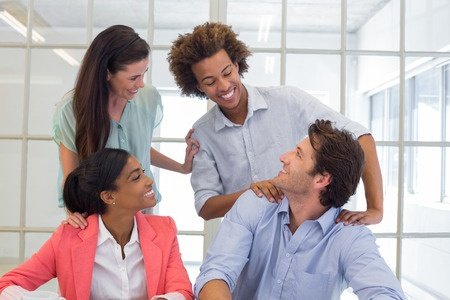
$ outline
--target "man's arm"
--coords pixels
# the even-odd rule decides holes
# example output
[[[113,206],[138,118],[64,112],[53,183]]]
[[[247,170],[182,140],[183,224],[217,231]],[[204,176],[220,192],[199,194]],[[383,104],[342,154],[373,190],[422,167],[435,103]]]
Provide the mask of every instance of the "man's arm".
[[[379,253],[375,238],[369,229],[363,226],[356,226],[352,229],[359,231],[353,235],[352,239],[343,243],[346,245],[341,255],[342,259],[340,263],[343,269],[345,279],[359,299],[406,299],[399,281]]]
[[[204,285],[199,294],[198,299],[201,300],[207,300],[211,299],[218,300],[230,300],[232,299],[230,290],[228,286],[225,281],[221,280],[211,280]]]
[[[375,142],[371,134],[360,136],[358,140],[364,152],[365,158],[365,163],[362,176],[367,204],[367,210],[363,212],[358,212],[343,210],[337,219],[337,222],[344,222],[345,225],[354,223],[367,225],[370,224],[376,224],[381,222],[383,215],[383,194],[382,177],[377,155]]]
[[[266,206],[266,202],[262,200],[257,199],[253,192],[248,191],[239,198],[231,209],[225,216],[221,224],[217,235],[212,244],[209,248],[205,259],[200,268],[200,273],[197,279],[194,287],[194,291],[197,297],[207,284],[212,281],[222,281],[229,290],[234,289],[237,280],[242,270],[248,261],[256,228],[264,213]],[[209,294],[210,288],[207,288],[203,299],[212,299],[205,296]]]

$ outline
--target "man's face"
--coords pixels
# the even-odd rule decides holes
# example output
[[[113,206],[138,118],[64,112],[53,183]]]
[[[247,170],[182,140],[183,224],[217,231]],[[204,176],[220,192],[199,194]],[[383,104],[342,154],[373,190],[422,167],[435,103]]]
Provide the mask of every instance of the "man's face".
[[[292,150],[283,154],[280,158],[283,165],[283,168],[273,180],[275,185],[283,190],[284,193],[293,193],[301,195],[309,194],[314,177],[313,171],[315,162],[314,158],[315,152],[310,142],[309,137],[306,137]]]
[[[225,112],[231,111],[237,107],[240,101],[243,87],[240,80],[238,65],[233,63],[225,50],[221,49],[215,54],[192,65],[192,70],[198,82],[197,88],[206,94],[208,98],[214,102]]]

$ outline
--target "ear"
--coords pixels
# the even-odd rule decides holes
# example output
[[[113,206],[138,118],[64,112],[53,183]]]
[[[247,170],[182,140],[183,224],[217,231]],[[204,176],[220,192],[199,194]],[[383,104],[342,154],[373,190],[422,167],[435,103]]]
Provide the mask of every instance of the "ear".
[[[107,81],[111,81],[110,80],[112,76],[109,70],[107,70],[107,79],[106,77]]]
[[[316,183],[320,185],[321,188],[325,187],[331,183],[332,179],[332,177],[330,173],[326,172],[322,173],[324,174],[317,174],[318,177],[317,178]]]
[[[197,89],[198,90],[203,93],[205,92],[201,89],[199,84],[197,83],[196,87]]]
[[[115,199],[113,193],[110,191],[103,191],[100,193],[100,197],[104,203],[108,205],[112,205],[115,204]]]

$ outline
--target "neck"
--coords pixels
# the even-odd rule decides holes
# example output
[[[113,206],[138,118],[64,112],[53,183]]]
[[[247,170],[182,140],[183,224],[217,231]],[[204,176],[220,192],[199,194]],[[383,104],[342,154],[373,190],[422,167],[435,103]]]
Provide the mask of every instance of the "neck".
[[[311,220],[316,220],[322,216],[329,208],[320,204],[320,200],[318,195],[297,195],[293,194],[285,193],[289,203],[290,229],[293,234],[301,224],[306,221]]]
[[[120,121],[120,120],[128,100],[113,96],[109,95],[108,106],[108,112],[111,118],[112,119],[117,122]]]
[[[100,216],[103,222],[108,230],[117,242],[122,248],[130,241],[131,235],[134,223],[134,215],[120,215],[108,212]]]
[[[228,110],[221,109],[223,113],[229,120],[235,124],[243,125],[247,116],[248,112],[248,94],[246,88],[241,82],[240,87],[241,92],[240,99],[240,100],[238,104],[235,108]]]

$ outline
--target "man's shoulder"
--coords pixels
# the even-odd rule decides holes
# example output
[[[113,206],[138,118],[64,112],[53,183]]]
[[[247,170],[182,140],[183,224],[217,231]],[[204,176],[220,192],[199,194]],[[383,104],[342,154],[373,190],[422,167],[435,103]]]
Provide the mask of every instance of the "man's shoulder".
[[[211,128],[214,120],[215,114],[215,109],[216,107],[215,106],[210,109],[193,124],[193,128],[196,129]]]
[[[227,212],[228,217],[233,219],[237,219],[245,223],[250,223],[256,225],[263,217],[265,215],[274,211],[278,208],[278,204],[269,202],[264,196],[260,198],[254,194],[253,190],[246,190],[237,200],[228,214]]]

